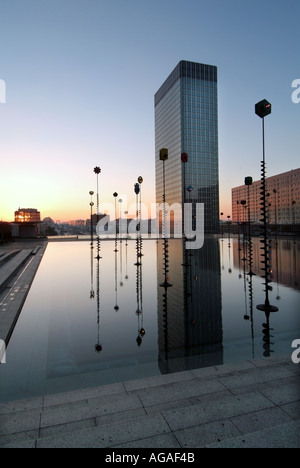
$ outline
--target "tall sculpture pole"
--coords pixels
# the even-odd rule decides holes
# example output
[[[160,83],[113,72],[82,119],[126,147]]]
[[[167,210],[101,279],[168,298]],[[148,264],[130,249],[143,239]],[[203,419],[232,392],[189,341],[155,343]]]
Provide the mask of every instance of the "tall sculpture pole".
[[[94,172],[97,176],[97,227],[99,222],[100,217],[99,206],[99,175],[101,172],[100,166],[99,168],[98,166],[94,168]],[[97,259],[100,260],[100,252],[101,246],[100,241],[100,237],[97,231]]]
[[[100,258],[101,260],[100,251],[101,246],[100,241],[100,237],[97,231],[97,258],[96,256],[97,262],[97,316],[98,336],[97,343],[95,346],[95,351],[99,354],[102,350],[102,346],[100,342]],[[101,172],[100,166],[99,168],[98,166],[94,168],[94,172],[97,176],[97,217],[96,215],[97,223],[97,227],[99,222],[100,217],[99,206],[99,175]]]
[[[90,191],[89,193],[91,197],[90,208],[91,206],[91,246],[93,249],[93,209],[94,203],[92,199],[93,195],[94,195],[94,191]]]
[[[252,271],[253,261],[253,250],[252,246],[251,225],[251,207],[250,190],[250,186],[252,186],[253,182],[253,180],[251,176],[249,176],[245,178],[245,184],[247,187],[248,207],[248,242],[249,254],[248,252],[249,260],[248,258],[249,264],[249,275],[252,276],[256,274]]]
[[[167,288],[173,285],[168,282],[169,264],[169,248],[168,241],[166,233],[166,191],[165,168],[165,161],[168,160],[168,149],[164,148],[160,150],[160,159],[163,163],[163,218],[162,233],[164,245],[164,278],[165,276],[164,282],[159,286]]]
[[[139,183],[135,183],[134,187],[134,191],[136,195],[136,245],[137,261],[135,264],[135,266],[140,266],[140,247],[139,234],[140,230],[139,213],[139,199],[140,189],[140,185]]]
[[[118,194],[116,191],[113,195],[115,199],[115,224],[116,228],[115,237],[115,248],[114,252],[118,252],[117,243],[117,200]],[[120,223],[120,220],[119,221]]]
[[[270,275],[271,265],[269,264],[270,260],[270,244],[268,236],[268,226],[267,203],[266,180],[266,169],[265,146],[265,131],[264,118],[271,113],[271,104],[265,99],[255,105],[255,112],[262,120],[263,155],[263,160],[261,164],[262,175],[261,180],[261,211],[263,227],[263,234],[261,242],[263,245],[263,249],[262,260],[265,283],[265,303],[257,306],[257,309],[265,312],[267,316],[272,312],[277,312],[278,308],[270,304],[269,297],[269,283],[271,282]]]
[[[139,199],[139,227],[140,225],[139,234],[139,256],[141,257],[143,256],[142,251],[142,209],[142,184],[144,180],[142,176],[139,176],[138,179],[138,183],[140,188]]]
[[[186,193],[186,168],[188,161],[188,154],[186,153],[182,153],[181,156],[182,167],[183,175],[183,190],[182,201],[183,205],[182,214],[182,233],[184,240],[185,244],[186,243],[185,230],[185,213]]]

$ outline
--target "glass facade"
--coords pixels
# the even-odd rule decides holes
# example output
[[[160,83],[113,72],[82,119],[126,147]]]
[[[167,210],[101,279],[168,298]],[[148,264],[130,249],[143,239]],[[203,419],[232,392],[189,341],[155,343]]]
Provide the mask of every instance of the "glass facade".
[[[217,67],[190,62],[181,61],[155,95],[155,135],[156,165],[156,200],[160,205],[163,201],[163,164],[160,160],[159,155],[160,148],[168,148],[170,158],[165,162],[166,184],[166,200],[167,204],[191,202],[195,208],[195,203],[203,203],[205,215],[205,233],[218,233],[219,221],[219,175],[218,152],[218,107],[217,84]],[[182,152],[188,153],[188,163],[184,165],[181,161]],[[189,186],[193,188],[190,193],[183,189]]]

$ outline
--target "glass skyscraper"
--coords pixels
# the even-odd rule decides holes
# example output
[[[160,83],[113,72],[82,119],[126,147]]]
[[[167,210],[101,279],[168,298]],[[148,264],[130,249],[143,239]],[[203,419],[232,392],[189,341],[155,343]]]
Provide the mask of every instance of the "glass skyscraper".
[[[193,62],[181,61],[176,67],[155,95],[155,140],[156,162],[156,200],[158,204],[163,204],[163,164],[160,160],[160,149],[167,147],[169,158],[165,163],[166,201],[169,205],[175,203],[192,202],[194,214],[196,203],[204,203],[204,211],[205,233],[218,233],[219,219],[219,179],[218,146],[218,104],[217,81],[217,67]],[[181,153],[188,153],[188,162],[184,165],[181,160]],[[186,192],[187,187],[192,187],[192,191]]]

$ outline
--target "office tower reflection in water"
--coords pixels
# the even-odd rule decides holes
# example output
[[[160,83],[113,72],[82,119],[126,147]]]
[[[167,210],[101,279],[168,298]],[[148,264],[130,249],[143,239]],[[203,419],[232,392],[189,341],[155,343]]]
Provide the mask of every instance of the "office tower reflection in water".
[[[169,241],[169,252],[165,254],[162,241],[158,243],[158,296],[158,338],[159,356],[158,360],[160,371],[164,373],[176,372],[183,370],[223,364],[223,343],[221,283],[220,256],[218,239],[206,238],[204,248],[197,250],[185,250],[185,241],[173,240]],[[163,287],[164,279],[164,255],[168,255],[169,266],[168,281],[173,287]]]

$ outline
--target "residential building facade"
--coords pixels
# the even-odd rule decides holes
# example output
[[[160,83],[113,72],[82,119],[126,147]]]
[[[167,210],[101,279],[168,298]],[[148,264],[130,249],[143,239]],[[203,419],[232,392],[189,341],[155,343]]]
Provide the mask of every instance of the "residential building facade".
[[[268,219],[270,224],[275,225],[296,225],[300,224],[300,169],[291,170],[291,171],[273,176],[266,179],[267,200],[268,210]],[[248,221],[248,208],[249,204],[248,197],[248,187],[244,185],[232,189],[232,219],[234,223],[240,223]],[[259,224],[261,219],[261,199],[261,181],[256,181],[249,187],[250,203],[250,214],[251,222]]]

